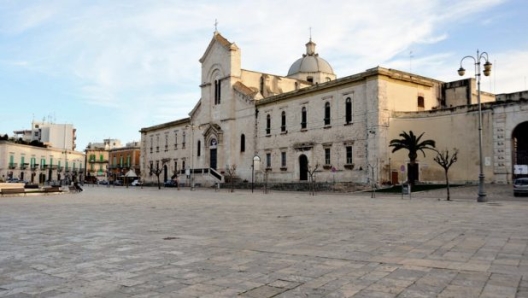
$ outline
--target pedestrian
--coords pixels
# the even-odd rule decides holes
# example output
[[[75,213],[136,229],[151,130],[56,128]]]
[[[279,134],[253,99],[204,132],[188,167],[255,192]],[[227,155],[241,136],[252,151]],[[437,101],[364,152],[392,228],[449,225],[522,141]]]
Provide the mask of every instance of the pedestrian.
[[[178,175],[175,175],[174,177],[174,181],[178,190],[180,190]]]

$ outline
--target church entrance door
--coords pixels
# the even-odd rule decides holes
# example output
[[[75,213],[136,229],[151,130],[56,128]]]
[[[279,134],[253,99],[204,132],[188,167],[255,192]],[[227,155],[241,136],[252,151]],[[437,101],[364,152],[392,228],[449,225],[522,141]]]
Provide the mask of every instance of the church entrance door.
[[[217,167],[217,149],[215,148],[210,150],[210,168],[216,169]]]

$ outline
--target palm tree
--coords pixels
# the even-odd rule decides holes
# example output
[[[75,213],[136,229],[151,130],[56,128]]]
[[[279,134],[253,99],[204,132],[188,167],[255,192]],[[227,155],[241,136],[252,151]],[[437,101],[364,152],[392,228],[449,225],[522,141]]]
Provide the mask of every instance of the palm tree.
[[[408,180],[412,186],[414,185],[417,175],[416,161],[417,157],[417,152],[421,151],[425,157],[424,149],[434,150],[435,146],[435,140],[427,140],[421,141],[421,137],[425,134],[423,133],[417,137],[414,135],[413,131],[409,131],[409,134],[404,131],[398,136],[403,137],[400,139],[394,139],[390,141],[389,147],[393,147],[393,153],[401,149],[405,149],[409,151],[408,155],[409,159]]]

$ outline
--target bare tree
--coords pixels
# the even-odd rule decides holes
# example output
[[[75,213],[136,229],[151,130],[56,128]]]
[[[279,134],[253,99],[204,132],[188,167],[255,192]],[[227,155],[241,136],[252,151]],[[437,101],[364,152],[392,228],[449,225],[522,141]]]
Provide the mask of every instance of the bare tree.
[[[148,167],[149,171],[157,177],[157,181],[158,189],[161,189],[160,176],[160,175],[163,171],[164,166],[171,160],[167,158],[161,160],[161,167],[159,167],[159,163],[156,164],[156,166],[155,168],[153,164],[150,164]]]
[[[234,192],[234,182],[236,174],[236,165],[231,165],[233,166],[227,166],[225,172],[227,177],[229,181],[230,188],[230,192]]]
[[[436,150],[437,154],[434,158],[434,161],[441,166],[444,170],[446,182],[447,192],[447,201],[450,201],[450,191],[448,173],[449,169],[457,160],[457,156],[459,151],[457,148],[453,148],[453,152],[450,156],[449,150],[445,149],[446,150],[438,151]]]
[[[319,164],[318,161],[313,169],[308,163],[307,172],[310,178],[310,194],[314,196],[315,196],[316,188],[315,173],[319,167]]]

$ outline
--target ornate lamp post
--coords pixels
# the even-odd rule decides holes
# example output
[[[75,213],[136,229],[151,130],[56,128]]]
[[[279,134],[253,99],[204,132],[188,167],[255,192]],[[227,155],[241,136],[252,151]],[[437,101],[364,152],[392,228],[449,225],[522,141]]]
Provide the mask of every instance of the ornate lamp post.
[[[478,49],[476,57],[470,56],[466,56],[461,59],[460,66],[458,73],[461,77],[465,74],[465,70],[462,66],[462,62],[467,58],[473,59],[475,67],[475,74],[477,81],[477,85],[478,91],[477,95],[478,105],[478,112],[479,154],[479,180],[478,195],[477,202],[487,202],[486,194],[484,190],[484,184],[483,161],[482,136],[482,121],[481,98],[480,82],[481,80],[481,60],[485,60],[483,73],[486,77],[490,75],[492,65],[489,61],[488,57],[488,53],[484,52],[480,53]]]

